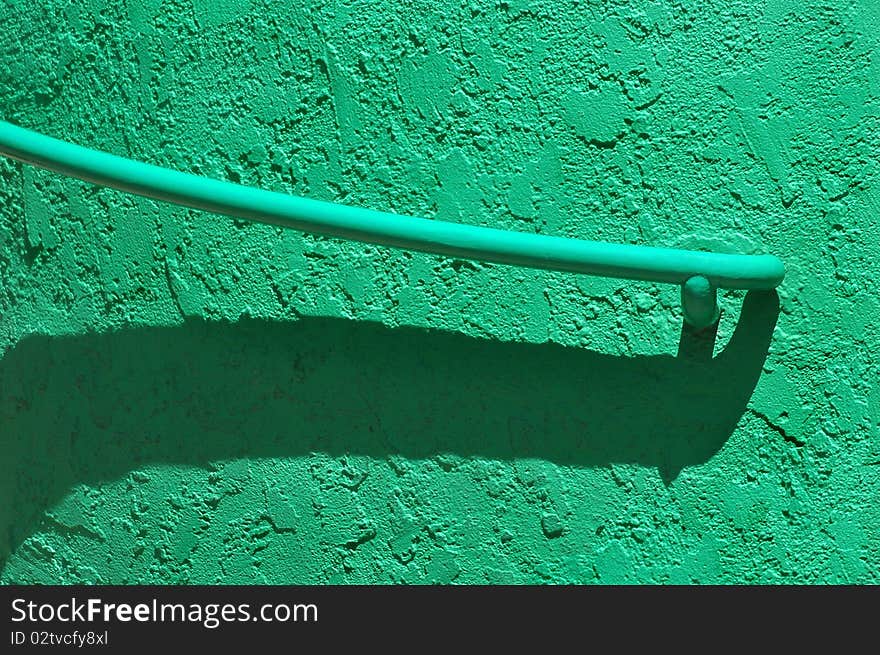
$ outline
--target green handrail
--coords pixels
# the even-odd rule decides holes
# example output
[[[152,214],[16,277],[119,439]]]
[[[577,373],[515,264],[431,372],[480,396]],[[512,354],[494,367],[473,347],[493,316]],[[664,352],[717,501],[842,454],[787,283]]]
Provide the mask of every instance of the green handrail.
[[[163,168],[79,146],[0,121],[0,154],[31,164],[104,186],[197,209],[337,237],[450,256],[536,268],[681,285],[685,319],[699,329],[717,321],[717,289],[773,289],[782,281],[785,271],[782,261],[775,256],[726,254],[624,244],[615,244],[511,231],[399,215],[262,190]]]

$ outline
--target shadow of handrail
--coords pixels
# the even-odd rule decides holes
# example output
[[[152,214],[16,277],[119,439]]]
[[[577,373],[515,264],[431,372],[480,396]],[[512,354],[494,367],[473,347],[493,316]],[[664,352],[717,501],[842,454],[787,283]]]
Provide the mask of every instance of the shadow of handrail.
[[[70,337],[33,336],[22,340],[0,360],[0,413],[5,475],[0,477],[0,566],[33,527],[35,521],[76,484],[113,480],[150,462],[202,466],[222,459],[301,456],[315,452],[427,458],[441,454],[498,459],[539,458],[570,466],[593,467],[625,462],[657,467],[668,483],[686,466],[704,463],[717,452],[738,424],[761,372],[779,310],[776,292],[748,292],[737,328],[724,350],[712,359],[713,335],[683,331],[678,356],[618,357],[554,344],[504,343],[433,330],[401,328],[330,318],[303,318],[293,324],[250,319],[231,324],[191,320],[178,327],[152,327]]]

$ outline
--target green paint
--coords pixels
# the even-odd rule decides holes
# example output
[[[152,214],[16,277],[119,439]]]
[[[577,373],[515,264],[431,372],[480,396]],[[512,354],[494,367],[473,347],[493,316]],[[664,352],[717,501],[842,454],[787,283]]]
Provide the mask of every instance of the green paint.
[[[316,237],[159,204],[0,160],[0,435],[6,465],[0,480],[0,580],[7,582],[543,582],[876,582],[880,576],[880,437],[876,262],[879,258],[877,11],[873,2],[705,2],[647,2],[415,4],[251,1],[213,3],[95,1],[0,4],[0,119],[166,167],[282,192],[416,216],[590,240],[781,256],[789,270],[777,297],[722,290],[718,331],[682,332],[676,288],[456,260]]]
[[[654,282],[674,282],[682,285],[682,309],[685,320],[696,327],[706,327],[718,320],[716,288],[773,290],[784,278],[784,263],[772,255],[733,255],[571,239],[404,216],[268,191],[164,168],[90,149],[0,121],[0,155],[140,196],[263,223],[375,244],[482,261]],[[263,146],[255,146],[245,158],[255,164],[265,160]]]

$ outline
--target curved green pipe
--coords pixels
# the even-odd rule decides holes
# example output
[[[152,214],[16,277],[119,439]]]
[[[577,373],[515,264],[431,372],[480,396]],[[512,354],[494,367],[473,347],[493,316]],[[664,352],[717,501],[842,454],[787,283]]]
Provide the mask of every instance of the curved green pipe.
[[[734,255],[591,241],[511,231],[411,217],[277,193],[175,171],[79,146],[0,121],[0,155],[109,187],[202,210],[315,233],[462,258],[610,277],[682,284],[695,276],[703,276],[712,288],[751,289],[773,289],[782,281],[785,272],[782,260],[770,255]]]

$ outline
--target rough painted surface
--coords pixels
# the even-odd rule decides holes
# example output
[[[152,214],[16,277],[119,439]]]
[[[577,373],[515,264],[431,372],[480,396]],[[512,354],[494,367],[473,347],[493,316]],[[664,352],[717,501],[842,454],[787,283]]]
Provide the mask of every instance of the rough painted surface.
[[[875,1],[697,1],[288,2],[265,0],[112,0],[24,2],[0,2],[0,110],[4,119],[90,146],[205,175],[384,210],[582,238],[740,252],[774,252],[789,265],[777,297],[726,292],[716,340],[682,333],[676,288],[464,262],[335,241],[161,205],[1,160],[0,165],[0,582],[880,582],[880,300],[880,118],[880,5]]]

